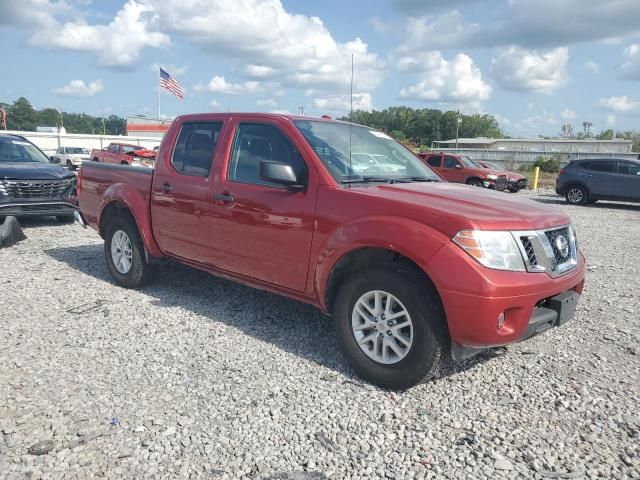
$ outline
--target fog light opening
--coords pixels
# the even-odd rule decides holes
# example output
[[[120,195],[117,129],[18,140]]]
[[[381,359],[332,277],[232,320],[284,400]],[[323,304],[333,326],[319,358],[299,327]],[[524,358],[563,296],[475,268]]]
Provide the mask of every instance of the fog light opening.
[[[497,329],[500,330],[504,326],[505,320],[505,313],[503,312],[498,316],[497,323]]]

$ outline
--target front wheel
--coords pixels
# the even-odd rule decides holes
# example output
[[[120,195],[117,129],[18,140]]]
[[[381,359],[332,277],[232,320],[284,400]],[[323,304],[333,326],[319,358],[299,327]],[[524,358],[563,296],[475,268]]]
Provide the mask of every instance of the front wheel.
[[[138,288],[149,282],[152,272],[152,267],[146,262],[144,248],[136,224],[132,219],[123,217],[116,217],[109,225],[106,232],[104,249],[107,266],[115,281],[120,285],[126,288]]]
[[[446,351],[445,317],[438,297],[433,287],[418,273],[409,267],[368,267],[355,273],[341,288],[335,304],[334,315],[340,345],[345,356],[356,372],[364,378],[382,387],[396,389],[405,389],[431,378],[437,371]]]
[[[467,181],[467,183],[468,185],[476,187],[483,187],[482,181],[478,179],[471,179]]]
[[[567,191],[565,196],[566,200],[569,204],[576,205],[582,205],[588,202],[588,193],[584,187],[577,185],[575,185],[570,187]]]

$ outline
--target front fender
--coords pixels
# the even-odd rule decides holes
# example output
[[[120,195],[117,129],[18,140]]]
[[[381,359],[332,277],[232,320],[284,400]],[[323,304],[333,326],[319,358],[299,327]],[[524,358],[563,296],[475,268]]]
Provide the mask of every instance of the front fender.
[[[136,188],[124,183],[114,183],[108,187],[102,196],[98,209],[98,225],[102,227],[102,217],[104,212],[109,205],[115,202],[123,204],[128,208],[136,223],[144,245],[148,253],[155,257],[162,257],[163,255],[153,236],[150,218],[150,201],[148,195],[144,195]]]
[[[382,216],[360,218],[339,226],[327,236],[320,248],[318,258],[314,272],[314,288],[322,309],[327,312],[326,297],[328,280],[333,269],[337,262],[346,255],[358,249],[368,247],[381,248],[396,252],[408,258],[415,263],[430,277],[428,263],[435,253],[446,243],[450,240],[446,235],[420,222],[402,217]]]

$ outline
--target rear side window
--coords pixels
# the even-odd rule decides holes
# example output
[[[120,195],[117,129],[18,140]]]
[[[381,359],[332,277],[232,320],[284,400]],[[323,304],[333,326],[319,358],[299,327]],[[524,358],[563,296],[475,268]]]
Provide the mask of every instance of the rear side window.
[[[188,175],[207,177],[209,175],[213,159],[215,149],[222,127],[222,123],[204,122],[189,122],[183,124],[180,131],[176,145],[174,149],[171,162],[174,168],[179,172]]]
[[[283,188],[281,186],[267,181],[261,178],[259,172],[260,163],[264,161],[274,161],[292,166],[297,177],[303,184],[307,177],[307,168],[305,162],[287,137],[277,128],[271,125],[261,124],[240,124],[235,137],[228,174],[228,179],[240,182]]]
[[[619,174],[639,176],[640,174],[640,163],[638,164],[630,162],[618,162],[618,172]]]
[[[441,162],[441,158],[439,155],[435,155],[428,158],[427,163],[431,166],[435,167],[439,167]]]
[[[590,170],[594,171],[605,172],[613,172],[614,170],[614,162],[612,161],[595,161],[590,163]]]

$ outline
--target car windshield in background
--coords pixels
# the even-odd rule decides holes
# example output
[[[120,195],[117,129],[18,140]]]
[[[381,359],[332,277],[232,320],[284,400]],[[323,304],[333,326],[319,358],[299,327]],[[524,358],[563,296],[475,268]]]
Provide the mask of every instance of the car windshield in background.
[[[500,171],[506,171],[504,168],[494,163],[490,162],[484,162],[488,169],[489,168]]]
[[[337,182],[345,183],[375,181],[438,181],[439,177],[435,174],[407,149],[384,133],[363,126],[308,120],[298,120],[294,123]]]
[[[49,163],[49,159],[40,150],[30,143],[20,138],[4,137],[0,137],[0,163],[7,163],[11,162],[24,163]]]
[[[459,156],[460,160],[464,165],[465,167],[470,168],[485,168],[471,158],[467,156]]]
[[[123,148],[123,152],[126,153],[127,153],[139,150],[144,150],[144,148],[140,146],[130,146],[124,145]]]
[[[74,147],[66,147],[66,149],[65,150],[67,154],[89,154],[88,150],[84,148]]]

